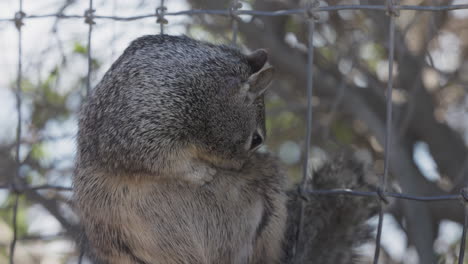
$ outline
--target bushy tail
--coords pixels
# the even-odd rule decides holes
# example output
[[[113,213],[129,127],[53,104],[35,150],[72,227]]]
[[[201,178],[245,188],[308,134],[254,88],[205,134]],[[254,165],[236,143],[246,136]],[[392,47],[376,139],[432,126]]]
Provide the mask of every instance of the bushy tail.
[[[301,264],[311,263],[316,264],[343,264],[356,263],[358,257],[355,251],[356,247],[370,240],[372,231],[365,223],[377,211],[378,205],[377,198],[345,195],[308,195],[309,199],[305,203],[303,223],[303,227],[296,249],[296,256]],[[362,163],[353,158],[348,157],[343,154],[325,162],[317,171],[312,173],[313,177],[309,178],[306,189],[313,190],[347,189],[368,191],[377,189],[366,182],[364,169]],[[299,197],[296,191],[291,191],[288,206],[288,218],[285,245],[286,253],[284,263],[292,263],[293,245],[296,238],[297,226],[302,198]]]

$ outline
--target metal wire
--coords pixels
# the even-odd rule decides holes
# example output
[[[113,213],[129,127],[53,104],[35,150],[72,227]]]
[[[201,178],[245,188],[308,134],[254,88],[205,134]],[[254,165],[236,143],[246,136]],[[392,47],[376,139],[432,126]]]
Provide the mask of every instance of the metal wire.
[[[463,200],[463,195],[461,194],[444,195],[432,196],[419,196],[407,194],[390,192],[384,192],[379,194],[377,191],[364,191],[345,189],[321,190],[310,190],[308,189],[303,191],[303,195],[344,195],[355,196],[378,197],[381,195],[388,197],[414,201],[427,202],[431,202],[452,201],[456,200],[458,201]],[[24,186],[17,188],[18,192],[33,191],[43,190],[64,191],[72,191],[72,187],[61,186],[55,185],[51,185],[45,184],[47,185],[28,186]],[[8,189],[12,188],[11,185],[0,185],[0,189]]]
[[[384,204],[388,202],[384,195],[386,188],[387,178],[388,178],[390,151],[392,131],[392,99],[393,77],[393,71],[394,49],[395,41],[394,43],[395,20],[394,18],[397,14],[392,0],[387,0],[387,6],[388,8],[387,13],[390,19],[389,26],[389,41],[388,45],[389,49],[388,62],[388,78],[386,94],[386,127],[384,151],[384,173],[383,173],[378,191],[379,201],[379,209],[376,242],[373,264],[378,264],[379,260],[384,214]]]
[[[308,41],[307,74],[307,85],[306,89],[307,99],[307,121],[304,152],[303,171],[301,182],[299,188],[299,193],[302,198],[300,204],[298,216],[298,224],[293,247],[293,263],[300,263],[301,260],[297,253],[298,245],[301,240],[302,231],[304,223],[305,199],[304,195],[309,173],[309,160],[312,129],[312,117],[313,111],[312,106],[313,84],[313,75],[314,49],[313,44],[315,27],[314,14],[318,2],[314,1],[314,3],[310,4],[307,14],[308,16],[307,22],[308,30]]]
[[[89,0],[89,6],[88,10],[85,11],[85,23],[87,23],[89,27],[88,32],[87,49],[88,71],[86,79],[86,96],[90,94],[91,89],[91,85],[92,63],[92,57],[91,53],[92,43],[92,35],[93,25],[95,24],[94,19],[94,14],[95,10],[93,8],[93,0]]]
[[[13,205],[12,228],[13,226],[13,238],[10,245],[9,260],[9,264],[14,264],[14,258],[16,246],[16,242],[18,237],[18,222],[17,220],[20,191],[18,189],[17,183],[20,177],[21,164],[20,157],[21,142],[22,124],[22,114],[21,110],[22,102],[22,34],[23,19],[25,15],[23,11],[23,1],[19,0],[19,11],[15,15],[14,22],[15,20],[15,25],[18,31],[18,57],[17,72],[16,95],[17,126],[16,132],[15,155],[15,162],[16,168],[14,177],[11,180],[11,189],[15,194]]]
[[[232,45],[237,45],[238,31],[238,20],[239,18],[237,14],[238,10],[239,9],[243,6],[242,5],[239,1],[240,0],[233,0],[233,3],[229,10],[231,18],[232,24],[231,23],[232,31]]]
[[[344,195],[374,197],[379,199],[380,204],[379,217],[374,258],[374,263],[378,263],[383,225],[384,206],[388,197],[413,201],[424,202],[453,201],[463,201],[465,217],[459,255],[458,263],[463,264],[464,259],[468,224],[468,192],[465,188],[459,194],[432,196],[418,196],[409,194],[386,192],[386,185],[389,171],[392,134],[392,99],[393,75],[395,18],[399,12],[408,10],[417,11],[448,11],[462,9],[468,9],[468,4],[439,6],[421,6],[397,5],[391,0],[387,0],[386,5],[346,5],[324,6],[313,5],[302,8],[276,11],[242,10],[238,0],[233,0],[233,4],[229,10],[188,10],[172,12],[168,12],[162,0],[155,13],[132,16],[114,16],[96,15],[93,6],[93,1],[89,0],[89,6],[83,15],[66,15],[59,13],[36,15],[27,15],[23,13],[23,0],[19,0],[19,9],[14,18],[0,18],[0,22],[14,22],[18,30],[18,68],[16,88],[16,100],[17,122],[15,151],[16,172],[9,185],[0,185],[0,189],[6,189],[14,192],[13,215],[12,223],[13,229],[13,238],[10,245],[9,258],[9,263],[14,264],[15,247],[18,240],[18,225],[17,220],[19,197],[22,192],[29,191],[49,190],[60,191],[72,191],[71,187],[46,184],[40,185],[17,184],[20,177],[20,170],[21,166],[20,155],[22,124],[21,108],[22,104],[22,32],[23,20],[29,20],[46,18],[69,19],[84,19],[89,26],[88,35],[88,48],[87,52],[88,70],[86,81],[86,95],[91,91],[92,59],[92,31],[96,19],[109,19],[117,21],[131,21],[156,17],[160,27],[160,34],[164,34],[164,24],[168,23],[164,16],[176,16],[215,15],[232,17],[232,44],[236,44],[238,40],[238,15],[265,16],[277,16],[306,15],[308,27],[307,92],[307,123],[304,156],[303,173],[300,188],[301,196],[305,199],[310,195]],[[319,12],[331,12],[341,10],[369,10],[386,11],[389,16],[389,32],[388,79],[386,95],[386,123],[384,171],[377,191],[373,192],[343,189],[327,190],[305,190],[305,183],[307,179],[312,127],[312,105],[311,101],[313,92],[313,37],[315,28],[314,15]],[[299,219],[296,241],[300,241],[301,232],[303,221],[304,204],[302,204]],[[79,260],[80,264],[84,254],[81,250]]]
[[[164,5],[165,1],[164,0],[160,0],[160,5],[157,9],[156,7],[156,15],[157,19],[156,22],[159,23],[160,27],[160,33],[161,35],[164,34],[164,25],[168,23],[164,16],[165,16],[167,8]]]
[[[238,10],[237,15],[265,16],[279,16],[300,15],[304,14],[309,10],[306,8],[299,8],[297,9],[271,11],[245,10]],[[468,4],[457,4],[459,5],[435,6],[415,6],[405,5],[395,6],[393,10],[402,11],[450,11],[462,9],[468,9]],[[345,10],[364,10],[387,11],[388,7],[384,5],[337,5],[333,6],[322,6],[316,9],[315,12],[327,12]],[[186,15],[190,16],[197,15],[210,15],[231,16],[230,10],[215,10],[197,9],[195,10],[188,10],[173,12],[165,12],[164,16],[173,16]],[[129,21],[157,17],[157,14],[152,13],[150,14],[146,14],[134,16],[115,16],[95,15],[94,19],[109,19],[123,21]],[[49,18],[71,19],[76,18],[86,18],[82,15],[66,15],[59,13],[51,13],[53,14],[33,15],[29,15],[25,17],[26,19]],[[12,22],[15,19],[7,18],[0,18],[0,22],[4,21],[8,22],[8,21]]]
[[[464,188],[461,193],[464,203],[464,222],[461,240],[459,254],[458,264],[463,264],[464,262],[464,256],[465,252],[467,235],[468,223],[468,188]]]

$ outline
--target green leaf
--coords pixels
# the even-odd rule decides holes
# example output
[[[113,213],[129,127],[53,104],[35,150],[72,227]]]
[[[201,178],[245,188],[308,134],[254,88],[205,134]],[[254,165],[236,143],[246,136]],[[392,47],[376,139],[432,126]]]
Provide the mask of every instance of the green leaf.
[[[31,157],[35,159],[35,160],[39,160],[45,156],[46,154],[45,150],[44,149],[43,144],[39,143],[37,144],[33,144],[31,150]]]
[[[331,129],[333,133],[337,140],[345,144],[350,144],[354,141],[354,136],[352,128],[345,124],[344,122],[337,121],[332,124],[332,125]]]
[[[78,54],[87,55],[87,47],[86,47],[83,45],[77,42],[75,42],[73,52]]]

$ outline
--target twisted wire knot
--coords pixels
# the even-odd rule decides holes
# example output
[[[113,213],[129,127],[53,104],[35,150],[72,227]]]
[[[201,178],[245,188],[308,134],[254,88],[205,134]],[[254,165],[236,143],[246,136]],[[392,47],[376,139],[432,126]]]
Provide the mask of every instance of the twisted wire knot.
[[[306,16],[310,19],[319,20],[319,16],[317,13],[317,11],[320,6],[320,2],[316,0],[307,3],[306,8],[306,12],[305,10]]]
[[[310,198],[306,191],[305,187],[301,185],[298,186],[296,192],[297,192],[297,196],[303,201],[307,202],[310,201]]]
[[[377,194],[381,201],[382,201],[386,204],[389,204],[389,201],[387,197],[386,198],[385,193],[383,189],[384,188],[378,187],[377,190]]]
[[[398,8],[396,8],[395,4],[398,4],[399,1],[397,0],[387,0],[386,3],[387,11],[386,9],[386,14],[390,16],[398,17],[400,16],[400,12]]]
[[[23,11],[19,11],[15,13],[14,18],[14,22],[17,29],[19,29],[24,25],[23,20],[26,15]]]
[[[462,189],[460,193],[462,198],[463,198],[464,202],[468,203],[468,187],[466,187]]]
[[[235,3],[230,6],[229,11],[229,15],[230,15],[232,19],[236,19],[236,21],[239,17],[238,14],[238,10],[242,8],[243,7],[242,3],[235,1]]]
[[[17,195],[22,193],[23,192],[23,188],[20,187],[15,181],[14,179],[10,184],[10,185],[9,189],[15,194]]]
[[[168,21],[164,16],[167,10],[168,9],[164,6],[161,6],[156,8],[156,15],[157,19],[156,22],[160,24],[168,24]]]
[[[85,23],[92,25],[96,24],[94,20],[94,14],[96,10],[94,9],[86,9],[84,15],[85,19]]]

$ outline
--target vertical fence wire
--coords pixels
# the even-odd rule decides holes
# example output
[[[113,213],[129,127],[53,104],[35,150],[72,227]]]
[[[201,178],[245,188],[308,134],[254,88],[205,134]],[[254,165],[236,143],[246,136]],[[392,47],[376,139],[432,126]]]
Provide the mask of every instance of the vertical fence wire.
[[[233,0],[233,3],[229,10],[231,19],[231,23],[232,37],[231,43],[234,47],[235,46],[237,45],[238,33],[238,27],[239,27],[238,23],[238,19],[237,12],[242,6],[242,4],[238,1],[240,0]]]
[[[464,263],[464,259],[466,244],[466,240],[468,225],[468,187],[467,187],[463,189],[462,189],[461,193],[463,200],[462,200],[464,208],[464,221],[462,234],[458,259],[458,264],[462,264]]]
[[[160,34],[163,35],[164,33],[164,25],[168,23],[164,16],[166,11],[167,11],[167,7],[165,7],[165,2],[164,0],[160,0],[160,4],[158,8],[156,8],[156,14],[157,18],[156,22],[160,25]]]
[[[83,263],[83,261],[85,252],[83,247],[81,246],[79,249],[79,253],[78,262],[76,263],[81,264]]]
[[[18,240],[18,209],[20,192],[18,184],[19,182],[21,166],[20,155],[21,144],[22,122],[22,114],[21,110],[22,104],[22,33],[23,19],[25,15],[23,11],[23,1],[19,0],[19,11],[15,15],[15,24],[18,31],[18,63],[17,67],[16,94],[17,127],[16,130],[15,155],[15,162],[16,168],[14,177],[12,177],[11,182],[11,187],[14,192],[13,213],[12,220],[13,236],[12,240],[10,244],[9,261],[10,264],[14,264],[14,260],[17,238]]]
[[[112,20],[112,37],[110,42],[111,46],[111,55],[110,57],[111,61],[114,61],[115,56],[116,52],[115,47],[115,43],[117,39],[116,32],[116,21],[114,20]],[[112,0],[112,16],[116,16],[117,4],[118,6],[117,1],[119,0]]]
[[[91,85],[92,63],[92,38],[93,24],[95,24],[94,19],[94,14],[95,10],[93,8],[93,0],[89,0],[89,8],[85,13],[85,21],[89,26],[88,33],[87,46],[87,50],[88,70],[86,80],[86,96],[90,94],[91,89]]]
[[[392,135],[392,102],[393,80],[393,72],[394,50],[395,43],[394,39],[395,25],[395,17],[397,14],[392,0],[387,0],[388,11],[387,11],[389,18],[389,31],[388,46],[389,50],[388,59],[388,79],[386,93],[386,126],[384,150],[384,171],[380,182],[378,191],[379,201],[379,210],[377,232],[374,259],[373,263],[376,264],[379,262],[380,249],[381,245],[381,240],[384,216],[383,209],[384,211],[384,205],[387,201],[385,196],[388,174],[390,163],[390,150]]]
[[[86,89],[85,98],[90,95],[91,89],[91,79],[93,67],[92,63],[92,39],[93,25],[95,24],[94,19],[94,14],[95,10],[93,8],[93,0],[89,0],[89,4],[88,8],[85,12],[84,19],[85,17],[85,23],[88,24],[87,48],[87,60],[88,66],[86,78]],[[85,249],[82,243],[79,247],[78,264],[82,264],[85,254]]]
[[[314,52],[313,42],[315,29],[314,12],[311,5],[307,14],[309,16],[307,20],[308,35],[307,62],[307,85],[306,89],[307,97],[307,110],[306,131],[304,153],[303,170],[301,182],[299,187],[299,191],[301,198],[299,210],[299,215],[298,224],[293,247],[293,263],[299,263],[300,261],[297,252],[298,245],[301,240],[302,231],[304,223],[305,199],[305,192],[306,184],[309,172],[309,159],[311,140],[313,111],[312,106],[313,84],[313,74]]]

